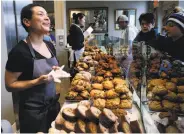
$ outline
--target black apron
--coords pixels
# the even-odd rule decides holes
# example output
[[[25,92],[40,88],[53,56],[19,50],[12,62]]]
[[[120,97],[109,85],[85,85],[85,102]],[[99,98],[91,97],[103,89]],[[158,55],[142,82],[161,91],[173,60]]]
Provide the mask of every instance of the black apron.
[[[51,81],[51,82],[38,85],[20,92],[19,114],[20,130],[21,133],[33,133],[42,132],[47,133],[52,121],[56,118],[57,114],[59,113],[60,107],[59,102],[58,104],[59,95],[56,95],[56,92],[55,85],[54,81]],[[41,75],[45,75],[49,73],[52,69],[52,66],[58,66],[58,63],[55,57],[52,52],[49,48],[47,45],[47,47],[52,55],[52,58],[46,59],[36,59],[36,57],[32,46],[29,39],[27,39],[28,45],[33,58],[34,67],[33,68],[33,79],[35,79],[41,76]]]

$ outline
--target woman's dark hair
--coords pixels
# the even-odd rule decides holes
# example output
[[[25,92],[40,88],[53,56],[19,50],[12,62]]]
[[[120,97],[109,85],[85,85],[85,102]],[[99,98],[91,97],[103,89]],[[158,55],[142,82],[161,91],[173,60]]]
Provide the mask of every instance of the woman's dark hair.
[[[25,18],[29,20],[32,19],[32,15],[33,13],[32,8],[37,6],[41,7],[43,7],[38,4],[30,4],[22,8],[21,13],[21,23],[24,28],[27,32],[29,32],[28,29],[28,27],[23,23],[23,19]]]
[[[154,24],[155,22],[155,18],[153,13],[144,13],[140,15],[139,19],[140,25],[143,19],[145,21],[148,23]]]
[[[86,15],[82,13],[75,14],[77,13],[73,13],[73,19],[75,23],[75,24],[79,24],[78,18],[81,19]]]

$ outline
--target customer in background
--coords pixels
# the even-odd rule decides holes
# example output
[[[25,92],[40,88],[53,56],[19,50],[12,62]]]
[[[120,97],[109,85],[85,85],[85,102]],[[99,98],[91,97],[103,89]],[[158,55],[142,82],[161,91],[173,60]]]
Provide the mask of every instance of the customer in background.
[[[20,97],[19,104],[19,113],[20,133],[33,133],[42,132],[47,133],[50,127],[52,122],[56,117],[59,112],[60,108],[60,104],[58,103],[59,95],[56,94],[55,84],[52,77],[48,75],[53,69],[59,69],[58,65],[58,61],[56,59],[56,54],[54,46],[49,42],[43,40],[44,35],[48,33],[50,29],[50,21],[47,14],[46,10],[38,4],[29,4],[21,9],[21,21],[22,25],[28,33],[28,35],[26,39],[20,41],[10,52],[8,56],[8,60],[6,64],[5,78],[5,82],[7,91],[12,92],[18,92]]]
[[[143,41],[148,42],[152,40],[156,39],[156,33],[154,29],[155,22],[154,15],[151,13],[145,13],[141,14],[139,18],[139,22],[141,26],[141,30],[138,34],[134,40],[135,41],[139,41],[137,42]]]
[[[130,40],[132,42],[135,38],[138,33],[138,29],[134,26],[129,25],[129,21],[127,16],[125,15],[120,15],[117,20],[117,22],[119,25],[119,27],[122,31],[120,39],[121,37],[122,39],[121,45],[126,44],[126,45],[129,44]]]
[[[74,23],[71,24],[73,25],[71,25],[69,30],[69,34],[67,38],[67,41],[74,51],[74,54],[76,62],[79,60],[82,55],[84,51],[84,37],[82,28],[85,26],[85,15],[82,13],[77,13],[79,14],[74,13],[73,16]]]
[[[168,53],[170,55],[177,59],[184,61],[184,13],[182,12],[178,12],[180,13],[175,13],[170,16],[166,23],[165,29],[168,37],[160,37],[153,43],[153,47],[155,47],[155,48]]]

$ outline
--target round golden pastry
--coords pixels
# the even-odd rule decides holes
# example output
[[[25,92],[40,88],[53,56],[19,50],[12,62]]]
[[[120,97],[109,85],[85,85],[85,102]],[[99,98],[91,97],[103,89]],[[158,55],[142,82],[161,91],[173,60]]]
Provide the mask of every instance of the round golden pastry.
[[[105,92],[104,91],[96,90],[91,90],[90,94],[91,98],[105,98]]]
[[[158,95],[165,95],[169,92],[168,91],[165,87],[166,86],[160,85],[156,86],[155,86],[152,91],[153,94]]]
[[[95,83],[91,85],[93,89],[102,90],[103,90],[103,85],[99,83]]]
[[[96,76],[94,80],[95,82],[100,83],[104,81],[104,78],[101,76]]]
[[[177,86],[178,92],[179,93],[184,93],[184,85],[180,86]]]
[[[85,90],[81,92],[80,95],[81,96],[85,99],[88,99],[90,95],[88,91],[86,90]]]
[[[113,84],[116,85],[120,84],[125,85],[127,85],[126,80],[124,80],[121,78],[115,77],[113,80]]]
[[[108,100],[109,99],[115,98],[119,96],[120,95],[113,90],[115,89],[111,89],[105,92],[105,96]]]
[[[149,81],[150,86],[164,85],[165,85],[166,81],[167,80],[157,79],[153,79]]]
[[[112,99],[107,99],[106,102],[105,106],[107,107],[105,108],[113,109],[114,108],[118,108],[120,103],[120,98],[117,97]]]
[[[107,80],[102,83],[104,88],[107,89],[113,89],[114,87],[113,82],[108,80]]]
[[[172,82],[166,82],[166,86],[165,86],[167,90],[169,90],[175,92],[176,92],[176,84]]]
[[[148,105],[150,110],[155,111],[163,111],[163,108],[160,101],[150,101]]]
[[[119,107],[119,108],[126,109],[131,109],[132,107],[132,100],[121,100]]]
[[[162,103],[164,110],[174,110],[179,111],[179,104],[166,100],[162,100]]]
[[[105,79],[107,77],[112,77],[113,76],[111,72],[109,71],[107,71],[104,75]]]
[[[104,108],[105,108],[106,100],[104,99],[97,98],[99,99],[94,99],[93,102],[93,106],[96,107],[101,110]]]
[[[115,92],[120,93],[128,93],[129,92],[129,88],[125,85],[123,85],[119,84],[115,86]]]

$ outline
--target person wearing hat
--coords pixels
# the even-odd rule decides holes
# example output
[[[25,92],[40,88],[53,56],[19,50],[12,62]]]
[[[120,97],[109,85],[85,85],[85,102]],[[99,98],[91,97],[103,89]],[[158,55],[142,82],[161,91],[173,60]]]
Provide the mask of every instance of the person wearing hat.
[[[138,34],[134,40],[134,41],[138,41],[138,42],[142,41],[149,42],[155,39],[156,39],[156,33],[154,29],[155,21],[155,19],[153,13],[144,13],[140,15],[139,20],[141,26],[141,30]]]
[[[138,29],[134,26],[129,25],[129,21],[127,16],[125,15],[120,15],[117,20],[117,22],[119,25],[119,27],[122,31],[121,37],[123,40],[123,44],[129,44],[129,41],[133,41],[136,36],[138,33]]]
[[[166,27],[165,27],[167,34],[168,37],[160,37],[152,44],[154,44],[153,47],[162,51],[166,52],[174,58],[178,59],[182,61],[184,61],[184,51],[183,53],[184,47],[184,13],[182,12],[178,12],[180,13],[175,13],[170,16],[166,23]]]

